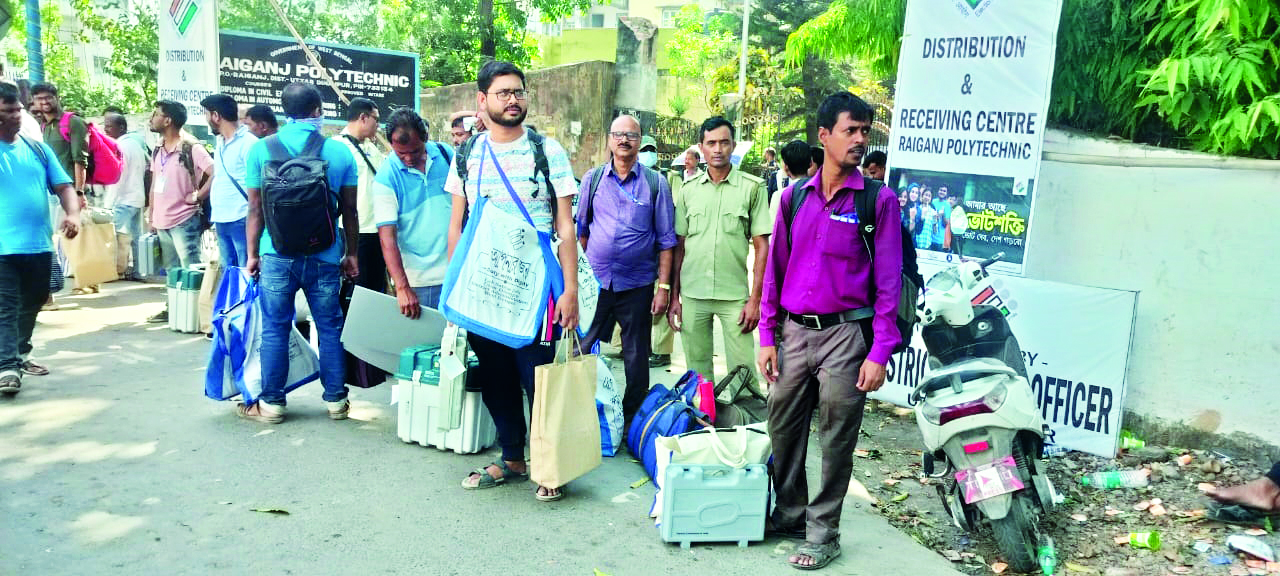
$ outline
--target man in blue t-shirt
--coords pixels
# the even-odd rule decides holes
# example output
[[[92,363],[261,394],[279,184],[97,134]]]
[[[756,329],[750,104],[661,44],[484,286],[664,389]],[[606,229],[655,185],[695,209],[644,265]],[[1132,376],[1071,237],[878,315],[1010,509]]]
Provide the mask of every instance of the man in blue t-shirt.
[[[53,245],[51,240],[53,233],[47,196],[52,193],[58,195],[66,215],[59,228],[64,237],[74,238],[79,232],[80,203],[69,177],[50,148],[44,144],[18,136],[23,115],[16,88],[6,83],[0,83],[0,396],[13,396],[20,391],[23,370],[32,365],[27,356],[32,350],[31,340],[37,315],[49,296]]]
[[[259,286],[263,313],[261,350],[262,390],[257,402],[251,405],[237,404],[237,410],[241,417],[269,424],[282,422],[285,411],[285,387],[288,379],[290,338],[295,315],[294,298],[300,288],[305,294],[318,335],[320,375],[329,417],[336,420],[346,419],[349,408],[345,378],[345,359],[340,338],[343,321],[339,295],[342,275],[353,278],[359,273],[356,252],[358,227],[349,226],[344,229],[346,239],[339,237],[325,250],[312,254],[283,254],[278,252],[265,225],[263,203],[271,200],[272,188],[264,189],[264,169],[271,158],[269,147],[275,137],[292,156],[300,154],[311,137],[319,132],[323,118],[322,95],[313,84],[295,82],[287,86],[282,94],[283,111],[292,122],[281,127],[278,133],[254,144],[247,158],[245,180],[249,209],[246,222],[248,257],[245,269],[251,275],[260,276]],[[356,205],[358,179],[353,156],[342,143],[325,139],[319,156],[327,163],[327,181],[334,194],[331,210],[340,210],[344,222],[358,222]]]
[[[444,188],[452,158],[449,148],[438,142],[429,142],[427,126],[424,120],[410,108],[400,108],[389,117],[385,131],[394,152],[376,175],[372,189],[374,214],[384,261],[395,285],[397,300],[403,314],[411,319],[420,316],[420,305],[438,309],[442,286],[448,262],[448,237],[453,198]]]

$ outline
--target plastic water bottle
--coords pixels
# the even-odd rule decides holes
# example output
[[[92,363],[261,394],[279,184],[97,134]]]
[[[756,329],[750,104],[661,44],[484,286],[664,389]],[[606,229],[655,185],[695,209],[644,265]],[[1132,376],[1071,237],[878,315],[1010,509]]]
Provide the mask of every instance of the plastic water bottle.
[[[1048,536],[1040,536],[1037,548],[1037,560],[1044,576],[1053,576],[1056,570],[1057,563],[1056,552],[1052,538]]]
[[[1063,446],[1052,444],[1048,444],[1043,447],[1043,457],[1048,458],[1053,458],[1065,456],[1071,452],[1071,450]]]
[[[1081,479],[1082,486],[1093,487],[1103,490],[1107,490],[1119,488],[1140,488],[1148,486],[1149,480],[1147,470],[1129,470],[1123,471],[1097,472],[1086,476]]]

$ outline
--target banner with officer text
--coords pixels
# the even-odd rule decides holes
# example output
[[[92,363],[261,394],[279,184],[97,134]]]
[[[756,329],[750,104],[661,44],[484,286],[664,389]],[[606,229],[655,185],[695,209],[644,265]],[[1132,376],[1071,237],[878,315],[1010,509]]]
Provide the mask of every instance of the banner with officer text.
[[[888,184],[897,192],[920,259],[949,262],[958,255],[984,259],[1002,251],[1006,256],[992,270],[1021,275],[1026,257],[1050,93],[1061,0],[909,0],[897,80],[896,106],[891,125]]]
[[[204,111],[199,102],[205,97],[219,90],[218,72],[219,48],[217,2],[213,0],[174,0],[158,4],[158,28],[159,54],[157,87],[159,100],[171,100],[184,104],[187,109],[187,125],[205,127]]]
[[[974,303],[996,306],[1006,316],[1013,334],[1017,337],[1026,365],[1030,389],[1045,422],[1052,428],[1056,445],[1101,456],[1114,457],[1120,432],[1126,389],[1126,376],[1137,298],[1137,292],[1087,287],[1008,276],[992,276],[992,288],[975,297]],[[870,397],[905,406],[911,392],[927,377],[929,356],[917,326],[909,349],[890,357],[885,385]],[[926,279],[942,268],[922,262],[920,271]]]

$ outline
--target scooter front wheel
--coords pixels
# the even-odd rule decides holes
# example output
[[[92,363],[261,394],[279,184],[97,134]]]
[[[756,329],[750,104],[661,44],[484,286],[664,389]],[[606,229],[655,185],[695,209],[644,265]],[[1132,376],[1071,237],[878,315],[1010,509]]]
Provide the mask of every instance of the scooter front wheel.
[[[991,523],[998,548],[1014,572],[1031,573],[1039,569],[1036,559],[1036,546],[1038,535],[1038,530],[1035,520],[1035,516],[1028,506],[1033,506],[1026,491],[1019,491],[1014,497],[1009,514],[998,520],[992,520]]]

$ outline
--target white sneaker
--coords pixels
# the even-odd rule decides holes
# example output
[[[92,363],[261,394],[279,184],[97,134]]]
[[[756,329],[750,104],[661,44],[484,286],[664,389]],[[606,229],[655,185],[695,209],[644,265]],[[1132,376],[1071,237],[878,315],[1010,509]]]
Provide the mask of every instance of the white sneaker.
[[[348,418],[350,404],[348,399],[344,399],[336,402],[325,402],[328,412],[329,417],[334,420],[343,420]]]

